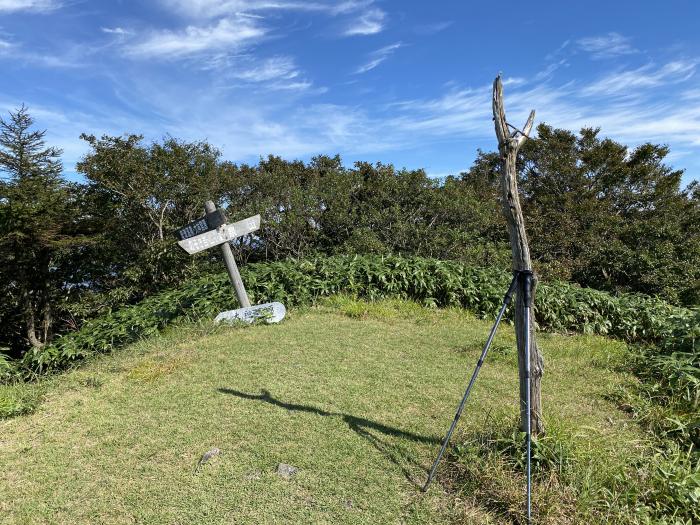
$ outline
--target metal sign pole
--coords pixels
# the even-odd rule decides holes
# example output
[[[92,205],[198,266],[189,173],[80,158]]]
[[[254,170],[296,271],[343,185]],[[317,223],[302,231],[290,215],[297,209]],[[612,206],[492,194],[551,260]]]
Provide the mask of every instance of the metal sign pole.
[[[249,300],[230,246],[228,242],[225,242],[220,245],[222,254],[230,279],[241,307],[246,308],[252,306]],[[216,211],[216,205],[211,201],[206,201],[205,206],[206,213],[211,213]]]
[[[432,466],[427,480],[422,489],[424,493],[428,488],[432,481],[439,463],[448,445],[452,435],[460,418],[470,393],[489,350],[499,325],[507,307],[510,303],[518,282],[518,274],[516,273],[513,278],[507,291],[503,299],[502,305],[496,318],[476,366],[464,395],[460,403],[451,425],[444,439],[439,453]]]
[[[452,423],[443,441],[439,453],[432,466],[427,480],[422,489],[425,493],[433,479],[438,465],[444,453],[461,415],[471,390],[476,380],[481,367],[491,345],[498,326],[517,287],[518,294],[522,294],[522,305],[524,309],[525,327],[525,342],[526,354],[525,358],[526,398],[526,478],[527,523],[531,524],[531,409],[530,346],[531,341],[530,332],[531,325],[530,320],[530,315],[533,302],[532,292],[533,280],[533,272],[529,270],[520,270],[515,272],[509,288],[505,295],[500,309],[464,395],[461,401]]]
[[[522,278],[523,306],[525,311],[524,315],[525,341],[525,365],[526,387],[526,414],[527,418],[526,425],[526,475],[527,523],[531,524],[531,388],[530,359],[531,355],[530,346],[530,316],[532,304],[532,284],[533,276],[532,271],[522,271],[520,274]]]

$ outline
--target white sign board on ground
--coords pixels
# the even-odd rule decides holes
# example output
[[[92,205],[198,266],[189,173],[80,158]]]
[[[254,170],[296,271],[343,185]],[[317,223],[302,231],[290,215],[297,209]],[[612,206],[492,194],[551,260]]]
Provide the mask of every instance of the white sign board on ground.
[[[256,215],[231,224],[225,224],[213,230],[182,240],[177,243],[190,254],[194,254],[207,249],[224,243],[239,237],[253,232],[259,229],[261,219],[260,215]]]
[[[234,310],[226,311],[219,313],[215,319],[215,322],[233,322],[240,321],[248,323],[252,323],[257,320],[262,320],[268,323],[278,323],[285,317],[286,309],[282,303],[274,302]]]

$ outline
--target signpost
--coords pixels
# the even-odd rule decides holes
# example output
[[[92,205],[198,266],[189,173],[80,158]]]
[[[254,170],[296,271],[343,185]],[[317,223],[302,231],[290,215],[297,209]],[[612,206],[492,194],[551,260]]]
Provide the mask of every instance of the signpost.
[[[205,217],[198,219],[184,227],[177,230],[175,233],[177,237],[180,241],[196,236],[200,234],[217,228],[226,222],[226,218],[222,209],[215,209],[215,211],[206,214]]]
[[[222,312],[215,318],[215,322],[226,321],[241,321],[251,323],[258,319],[271,323],[277,323],[284,318],[286,310],[283,304],[277,302],[251,306],[229,243],[230,241],[259,229],[261,219],[259,214],[231,224],[226,223],[226,218],[223,210],[217,209],[213,201],[206,201],[205,206],[206,215],[176,231],[179,245],[191,255],[218,245],[220,247],[229,276],[239,302],[242,308]]]

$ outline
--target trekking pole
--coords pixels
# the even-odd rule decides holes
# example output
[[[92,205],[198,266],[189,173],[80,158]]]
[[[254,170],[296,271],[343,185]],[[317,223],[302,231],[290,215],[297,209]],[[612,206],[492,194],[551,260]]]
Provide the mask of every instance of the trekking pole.
[[[522,271],[518,273],[522,276],[523,308],[524,308],[525,348],[525,367],[526,389],[526,475],[527,521],[528,525],[531,523],[531,374],[530,357],[531,353],[530,348],[530,316],[532,304],[532,282],[533,276],[532,271]]]
[[[438,465],[444,453],[463,410],[471,390],[474,384],[495,335],[497,329],[506,309],[511,300],[517,286],[518,280],[518,273],[516,273],[513,278],[507,291],[504,297],[502,305],[493,325],[481,354],[464,395],[460,403],[452,423],[442,443],[440,451],[431,468],[428,479],[422,489],[423,493],[427,490],[432,481]]]

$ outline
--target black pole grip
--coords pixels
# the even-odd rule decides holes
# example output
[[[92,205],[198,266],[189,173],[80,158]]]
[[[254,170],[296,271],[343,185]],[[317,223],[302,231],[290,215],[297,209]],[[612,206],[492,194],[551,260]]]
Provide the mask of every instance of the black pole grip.
[[[532,270],[523,270],[519,271],[522,281],[523,300],[526,307],[533,307],[533,298],[532,294],[533,282],[533,274]]]
[[[518,275],[517,271],[514,275],[509,287],[503,299],[503,303],[507,305],[510,303],[517,287],[518,281]]]

